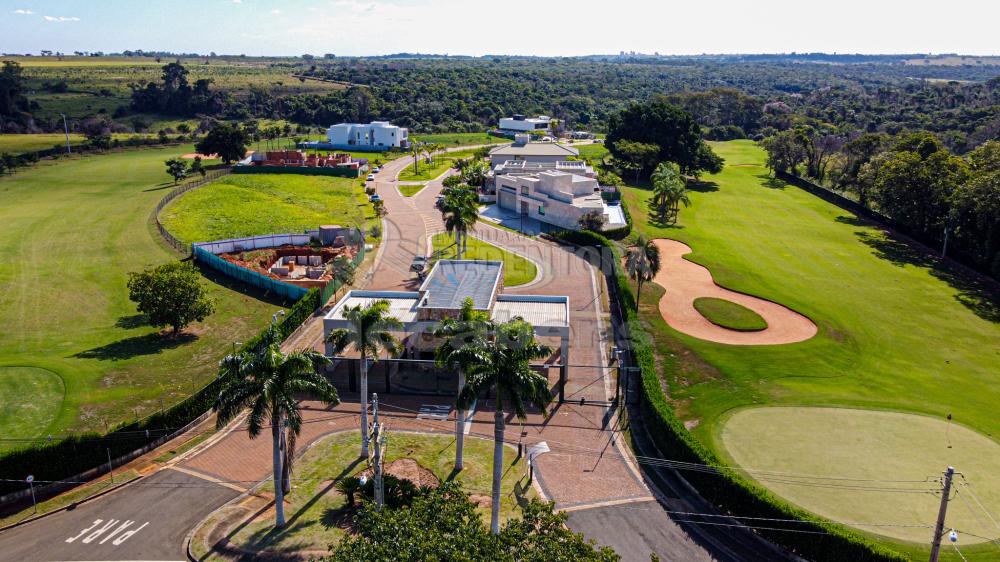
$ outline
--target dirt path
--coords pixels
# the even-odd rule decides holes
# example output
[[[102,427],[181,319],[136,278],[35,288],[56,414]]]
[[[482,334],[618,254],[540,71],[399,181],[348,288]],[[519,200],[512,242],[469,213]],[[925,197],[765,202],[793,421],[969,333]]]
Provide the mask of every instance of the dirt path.
[[[770,345],[792,343],[806,340],[817,334],[817,327],[810,319],[782,305],[756,297],[729,290],[715,284],[711,273],[707,268],[684,259],[683,256],[692,252],[690,247],[680,242],[667,239],[660,239],[653,241],[660,250],[662,265],[660,270],[653,280],[666,290],[659,303],[660,313],[671,327],[686,334],[705,340],[734,345]],[[694,308],[693,301],[700,297],[713,297],[732,301],[756,312],[767,322],[768,328],[755,332],[744,332],[723,328],[708,321]]]

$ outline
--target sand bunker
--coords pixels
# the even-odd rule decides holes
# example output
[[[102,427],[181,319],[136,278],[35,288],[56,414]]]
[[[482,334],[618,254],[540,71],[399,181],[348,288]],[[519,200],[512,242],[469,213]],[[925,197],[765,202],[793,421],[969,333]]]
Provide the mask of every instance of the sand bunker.
[[[656,239],[655,243],[661,254],[661,269],[653,280],[666,290],[659,303],[659,309],[666,322],[674,329],[697,338],[731,345],[768,345],[792,343],[806,340],[817,334],[817,327],[810,319],[784,306],[759,298],[729,290],[716,285],[709,270],[702,266],[686,260],[682,256],[692,252],[691,248],[680,242],[667,239]],[[700,297],[714,297],[731,301],[752,310],[764,318],[768,327],[762,331],[744,332],[723,328],[710,322],[694,308],[693,301]]]

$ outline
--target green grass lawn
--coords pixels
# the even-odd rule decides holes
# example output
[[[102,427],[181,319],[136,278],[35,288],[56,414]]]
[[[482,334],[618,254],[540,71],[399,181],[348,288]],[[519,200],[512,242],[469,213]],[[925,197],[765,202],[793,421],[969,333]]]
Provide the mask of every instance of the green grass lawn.
[[[609,153],[607,147],[603,144],[568,144],[566,145],[579,150],[579,159],[590,160],[595,165],[599,164]]]
[[[534,280],[537,274],[537,268],[533,262],[521,256],[505,250],[478,239],[470,236],[467,245],[467,250],[463,252],[462,259],[485,260],[499,260],[504,262],[504,286],[509,287],[526,284]],[[457,255],[454,238],[446,233],[438,233],[432,238],[433,248],[436,256],[441,259],[455,259]]]
[[[279,532],[273,531],[273,509],[243,527],[229,540],[250,550],[309,551],[325,550],[343,536],[346,531],[339,526],[349,521],[345,498],[334,488],[334,484],[344,477],[358,474],[367,468],[366,462],[358,458],[360,440],[357,431],[331,435],[311,447],[295,465],[294,486],[286,505],[287,525]],[[453,436],[389,432],[386,463],[402,458],[412,458],[443,481],[456,480],[461,482],[466,492],[489,499],[491,492],[493,441],[466,437],[464,451],[464,469],[459,473],[453,474],[455,447]],[[526,466],[523,460],[514,463],[516,452],[506,448],[502,489],[501,516],[505,520],[517,514],[518,500],[534,497],[534,491],[527,485]],[[489,508],[480,507],[486,526],[489,521]],[[265,489],[271,491],[274,487],[269,483]]]
[[[0,153],[20,154],[21,153],[50,149],[56,146],[65,147],[66,138],[64,134],[47,133],[43,134],[0,134]],[[85,136],[75,133],[70,135],[70,140],[71,146],[85,142]]]
[[[160,213],[161,220],[170,232],[185,242],[196,242],[274,233],[296,233],[325,224],[360,225],[373,211],[356,179],[288,174],[234,174],[222,178],[210,184],[191,191],[176,199]]]
[[[439,134],[411,134],[410,137],[411,142],[422,142],[440,144],[448,148],[460,146],[469,146],[507,143],[512,141],[504,137],[493,136],[487,133],[441,133]]]
[[[398,177],[398,181],[426,181],[435,179],[443,174],[454,165],[455,160],[472,157],[474,150],[461,150],[458,151],[436,154],[432,163],[429,164],[422,158],[419,163],[419,172],[415,171],[411,156],[409,165],[401,171]]]
[[[191,146],[133,150],[52,161],[0,178],[0,249],[7,265],[0,269],[0,382],[0,434],[11,437],[58,435],[68,430],[97,430],[147,414],[181,400],[213,377],[218,359],[237,341],[244,341],[263,326],[277,305],[231,289],[227,280],[205,280],[218,311],[205,322],[193,325],[189,335],[175,340],[158,337],[154,328],[142,324],[126,290],[127,273],[179,258],[165,246],[148,222],[150,210],[173,186],[164,172],[163,160],[194,150]]]
[[[401,194],[406,197],[411,197],[423,190],[426,186],[425,182],[420,184],[402,184],[397,186]]]
[[[699,340],[670,329],[659,315],[657,305],[663,290],[653,285],[642,295],[641,316],[651,329],[673,403],[682,420],[698,423],[693,433],[725,456],[719,437],[724,415],[738,408],[762,405],[827,405],[915,412],[943,418],[951,412],[958,422],[990,437],[1000,434],[998,367],[1000,363],[1000,307],[974,283],[830,203],[767,176],[763,152],[749,141],[712,144],[728,164],[722,173],[709,177],[691,193],[692,207],[682,209],[677,227],[661,228],[649,224],[646,206],[650,191],[627,187],[625,195],[638,233],[681,240],[695,250],[686,258],[708,267],[719,285],[784,304],[814,320],[820,329],[816,337],[801,343],[773,346],[730,346]],[[864,450],[855,451],[857,462],[867,462]],[[797,453],[777,450],[774,455]]]
[[[752,310],[734,302],[723,299],[711,297],[700,297],[693,301],[694,308],[703,316],[712,323],[724,328],[740,331],[760,331],[767,328],[767,323],[762,317]]]

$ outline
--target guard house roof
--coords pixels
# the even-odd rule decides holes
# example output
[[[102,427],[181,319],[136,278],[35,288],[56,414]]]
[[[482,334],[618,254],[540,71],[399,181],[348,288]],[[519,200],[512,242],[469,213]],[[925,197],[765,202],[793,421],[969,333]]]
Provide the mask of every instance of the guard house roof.
[[[503,261],[461,260],[439,260],[419,289],[421,294],[425,295],[424,301],[420,304],[420,308],[438,308],[457,309],[461,307],[466,298],[471,298],[475,309],[482,310],[489,309],[498,289],[503,269]]]
[[[331,311],[326,315],[326,319],[334,321],[345,321],[344,310],[349,307],[360,306],[364,308],[378,300],[387,300],[390,306],[389,314],[403,323],[411,323],[417,321],[417,305],[419,301],[419,293],[415,292],[387,291],[369,291],[353,290],[343,297]]]
[[[579,150],[575,148],[569,147],[556,143],[530,143],[520,145],[516,144],[496,148],[489,152],[490,156],[508,156],[513,157],[518,156],[522,157],[529,156],[579,156]]]

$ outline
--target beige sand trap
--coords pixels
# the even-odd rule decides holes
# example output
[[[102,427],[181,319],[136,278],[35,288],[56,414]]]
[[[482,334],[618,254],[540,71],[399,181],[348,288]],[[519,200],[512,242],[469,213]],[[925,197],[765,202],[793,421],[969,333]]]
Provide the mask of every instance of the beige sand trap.
[[[179,156],[184,159],[194,159],[197,157],[201,157],[203,160],[216,159],[219,157],[215,154],[206,155],[195,153],[190,153]]]
[[[659,309],[666,322],[676,330],[700,339],[734,345],[768,345],[792,343],[806,340],[817,334],[817,327],[810,319],[784,306],[759,298],[729,290],[716,285],[709,270],[702,266],[686,260],[681,256],[693,252],[691,248],[680,242],[667,239],[656,239],[655,243],[661,254],[661,269],[653,280],[666,290],[659,303]],[[754,311],[766,321],[768,328],[754,332],[743,332],[723,328],[710,322],[695,309],[693,303],[698,297],[713,297],[731,301]]]

